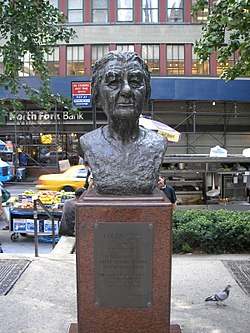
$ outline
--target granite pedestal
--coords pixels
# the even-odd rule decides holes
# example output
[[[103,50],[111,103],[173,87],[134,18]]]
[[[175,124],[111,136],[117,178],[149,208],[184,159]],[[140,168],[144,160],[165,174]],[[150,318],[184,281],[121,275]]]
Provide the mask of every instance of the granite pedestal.
[[[172,254],[171,239],[172,207],[162,192],[156,189],[152,195],[138,196],[126,196],[116,197],[99,195],[93,189],[81,198],[76,208],[77,221],[76,227],[77,290],[78,323],[71,323],[68,333],[180,333],[180,325],[170,325],[171,258]]]

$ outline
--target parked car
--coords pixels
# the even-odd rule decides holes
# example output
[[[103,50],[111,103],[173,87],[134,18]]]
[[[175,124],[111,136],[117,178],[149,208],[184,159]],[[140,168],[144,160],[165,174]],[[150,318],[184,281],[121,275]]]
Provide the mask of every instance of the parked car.
[[[77,188],[84,187],[86,181],[87,171],[84,165],[76,165],[69,168],[69,169],[62,173],[58,174],[53,174],[41,175],[38,179],[37,183],[36,188],[40,190],[50,190],[59,191],[63,190],[69,192],[75,191]]]
[[[5,182],[10,181],[13,177],[12,167],[6,162],[4,161],[0,158],[0,182]]]

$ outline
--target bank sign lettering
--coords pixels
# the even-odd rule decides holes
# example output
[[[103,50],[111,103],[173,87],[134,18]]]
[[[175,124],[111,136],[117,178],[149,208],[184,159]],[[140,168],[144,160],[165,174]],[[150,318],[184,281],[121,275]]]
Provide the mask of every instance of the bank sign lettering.
[[[79,107],[91,107],[92,105],[91,87],[91,83],[89,82],[72,82],[72,102],[74,106]]]
[[[25,111],[27,112],[17,113],[18,114],[13,113],[9,113],[8,116],[8,121],[12,122],[14,121],[18,121],[18,122],[31,124],[37,122],[40,124],[43,123],[49,123],[53,122],[57,120],[59,121],[84,120],[84,112],[82,111],[79,112],[75,115],[70,114],[68,111],[61,111],[63,112],[58,111],[57,113],[51,112],[47,112],[39,111],[41,112],[33,111]]]

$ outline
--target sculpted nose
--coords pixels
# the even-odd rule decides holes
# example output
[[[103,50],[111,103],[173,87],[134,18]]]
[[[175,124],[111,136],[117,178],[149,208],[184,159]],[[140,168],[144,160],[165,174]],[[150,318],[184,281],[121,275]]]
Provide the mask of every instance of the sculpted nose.
[[[126,97],[127,96],[129,96],[131,91],[130,87],[127,80],[125,80],[121,90],[121,94]]]

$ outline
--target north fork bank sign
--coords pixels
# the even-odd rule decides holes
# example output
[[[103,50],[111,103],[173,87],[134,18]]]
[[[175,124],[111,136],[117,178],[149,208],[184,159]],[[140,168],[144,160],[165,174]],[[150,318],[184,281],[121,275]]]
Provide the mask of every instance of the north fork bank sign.
[[[8,123],[12,123],[16,121],[19,123],[28,124],[26,123],[33,124],[37,123],[40,124],[49,123],[57,121],[69,122],[76,121],[82,121],[86,118],[84,118],[84,113],[85,112],[81,111],[75,115],[70,114],[68,111],[56,112],[58,113],[52,112],[44,112],[30,111],[26,111],[28,112],[23,112],[16,115],[14,113],[10,113],[8,117]]]

